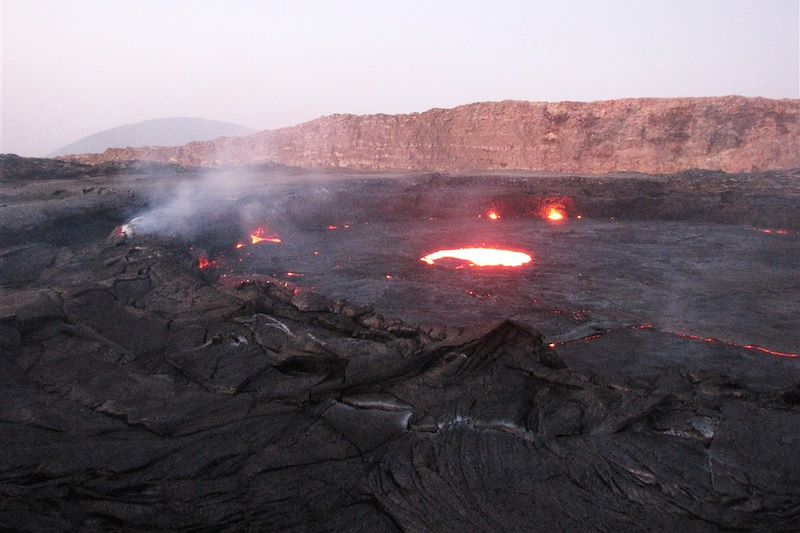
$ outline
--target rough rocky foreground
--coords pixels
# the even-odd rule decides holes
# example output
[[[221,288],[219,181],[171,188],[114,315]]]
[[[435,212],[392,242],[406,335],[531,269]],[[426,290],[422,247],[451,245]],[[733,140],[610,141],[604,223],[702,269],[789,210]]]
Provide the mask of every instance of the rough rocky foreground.
[[[149,238],[128,239],[117,231],[107,238],[57,250],[31,244],[4,249],[3,266],[28,275],[0,298],[0,523],[8,530],[377,531],[713,531],[721,529],[793,531],[800,521],[800,385],[780,391],[756,391],[722,376],[686,371],[658,379],[609,379],[569,369],[536,331],[515,322],[500,322],[486,335],[466,339],[446,330],[414,326],[268,278],[222,284],[196,269],[196,259],[173,243]]]
[[[193,166],[241,165],[268,162],[311,168],[335,167],[378,170],[436,170],[445,171],[513,169],[543,171],[597,173],[626,171],[661,173],[698,169],[748,172],[800,167],[800,99],[777,100],[730,96],[702,98],[625,99],[587,103],[569,102],[552,103],[512,101],[479,103],[404,115],[332,115],[291,127],[246,136],[191,143],[180,147],[113,148],[101,154],[77,156],[73,159],[88,163],[117,162],[137,160]]]

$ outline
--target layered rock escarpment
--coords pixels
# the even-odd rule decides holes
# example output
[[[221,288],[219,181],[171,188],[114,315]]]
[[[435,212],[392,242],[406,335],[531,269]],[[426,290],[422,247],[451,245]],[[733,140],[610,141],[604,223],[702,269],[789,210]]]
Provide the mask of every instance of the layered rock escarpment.
[[[702,98],[625,99],[587,103],[571,102],[552,103],[512,101],[480,103],[402,115],[332,115],[284,129],[264,131],[250,136],[191,143],[178,147],[114,148],[101,154],[71,157],[85,163],[138,160],[194,166],[245,165],[271,162],[308,168],[327,167],[380,170],[439,170],[448,171],[512,169],[563,172],[601,173],[625,171],[664,173],[696,168],[743,172],[800,167],[800,99],[777,100],[731,96]]]

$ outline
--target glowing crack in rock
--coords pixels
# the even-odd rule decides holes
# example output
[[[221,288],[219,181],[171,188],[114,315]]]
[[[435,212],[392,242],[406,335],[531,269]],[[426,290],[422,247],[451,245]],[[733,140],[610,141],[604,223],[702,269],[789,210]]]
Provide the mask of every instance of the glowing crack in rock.
[[[500,215],[493,210],[492,210],[488,212],[488,218],[492,220],[498,220],[500,217]]]
[[[659,330],[654,324],[637,324],[623,327],[617,329],[630,329],[659,332],[690,341],[697,342],[701,342],[715,346],[721,346],[783,358],[796,359],[800,359],[800,353],[786,352],[770,349],[765,347],[752,344],[741,344],[733,341],[702,336],[679,331]],[[558,346],[580,342],[580,343],[592,341],[600,339],[613,330],[608,330],[577,338],[554,342],[549,342],[548,347],[552,349]]]
[[[274,235],[266,235],[263,229],[259,228],[250,234],[250,240],[253,245],[263,242],[276,243],[282,243],[281,239]]]
[[[487,266],[502,266],[515,267],[524,265],[530,263],[532,260],[531,256],[522,252],[500,249],[490,248],[459,248],[461,249],[442,250],[429,254],[421,258],[422,262],[432,265],[438,260],[446,258],[458,259],[468,262],[470,266],[484,267]]]

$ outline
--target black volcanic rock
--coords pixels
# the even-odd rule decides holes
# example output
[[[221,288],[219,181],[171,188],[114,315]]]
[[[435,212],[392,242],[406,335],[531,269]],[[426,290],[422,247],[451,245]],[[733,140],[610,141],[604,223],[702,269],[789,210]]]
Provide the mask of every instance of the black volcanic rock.
[[[638,531],[797,530],[800,506],[800,385],[787,371],[768,386],[714,371],[676,365],[654,376],[635,366],[618,373],[581,370],[566,357],[566,350],[549,348],[538,331],[520,320],[503,320],[468,330],[408,323],[264,274],[247,281],[198,269],[194,250],[178,239],[114,233],[104,210],[140,201],[121,186],[85,205],[69,203],[87,184],[77,179],[62,200],[20,204],[33,215],[0,223],[0,524],[2,530],[203,531]],[[650,350],[648,344],[609,334],[609,343],[582,347],[589,356],[608,350],[596,365],[624,364],[632,348]],[[63,225],[68,219],[74,226],[56,239],[42,229]],[[581,316],[583,332],[599,330],[598,323]],[[763,365],[755,373],[789,368]]]
[[[76,178],[91,175],[99,175],[105,172],[104,168],[87,165],[71,161],[61,161],[53,159],[37,158],[26,158],[11,154],[0,154],[0,179],[12,181],[38,179],[53,179]]]
[[[316,294],[306,296],[277,279],[216,287],[188,268],[184,255],[161,241],[137,239],[137,249],[126,250],[121,268],[107,265],[120,248],[104,244],[87,248],[76,267],[86,273],[86,285],[59,288],[57,274],[51,281],[54,288],[18,290],[0,300],[4,355],[1,361],[0,414],[4,448],[0,463],[0,520],[11,529],[197,530],[208,529],[414,531],[427,530],[636,530],[746,528],[789,531],[796,525],[800,502],[800,413],[790,391],[782,399],[726,386],[723,378],[685,379],[650,387],[632,382],[612,382],[567,368],[533,329],[507,321],[474,340],[435,340],[422,333],[393,335],[383,320],[355,322],[340,314],[346,306]]]

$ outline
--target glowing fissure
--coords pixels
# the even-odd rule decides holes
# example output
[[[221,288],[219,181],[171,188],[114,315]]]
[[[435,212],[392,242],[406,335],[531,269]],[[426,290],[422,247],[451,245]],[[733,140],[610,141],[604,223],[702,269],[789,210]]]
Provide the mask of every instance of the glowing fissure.
[[[500,266],[515,267],[524,265],[530,263],[532,260],[531,256],[525,253],[516,251],[491,248],[462,248],[458,249],[440,250],[422,257],[420,260],[426,263],[432,265],[438,260],[446,258],[458,259],[468,262],[470,266],[484,267],[487,266]]]
[[[637,324],[618,329],[633,329],[649,331],[658,331],[683,339],[696,342],[702,342],[713,345],[724,346],[747,351],[755,352],[782,358],[800,358],[800,353],[783,352],[766,348],[761,346],[750,344],[742,344],[731,341],[696,335],[682,332],[678,332],[658,330],[653,324]],[[549,343],[547,347],[554,348],[558,346],[578,342],[587,342],[599,339],[613,330],[592,334],[584,337],[562,341],[555,343]]]
[[[685,339],[699,342],[703,342],[711,344],[727,346],[748,351],[752,351],[783,358],[800,358],[800,353],[796,353],[782,352],[751,344],[741,344],[729,341],[706,337],[699,336],[691,334],[679,332],[666,332],[676,336]]]
[[[274,235],[266,235],[263,229],[259,228],[250,234],[250,240],[253,245],[263,242],[276,243],[282,243],[281,239]]]

